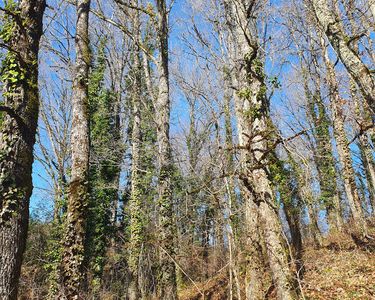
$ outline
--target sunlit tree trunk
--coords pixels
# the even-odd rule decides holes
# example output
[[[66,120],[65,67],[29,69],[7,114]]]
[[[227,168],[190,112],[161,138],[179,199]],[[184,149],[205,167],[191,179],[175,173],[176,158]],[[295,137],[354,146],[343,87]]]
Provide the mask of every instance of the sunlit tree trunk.
[[[359,138],[359,143],[361,158],[364,166],[366,178],[368,186],[368,190],[370,198],[371,205],[374,213],[375,207],[375,166],[371,147],[369,144],[368,138],[365,134]]]
[[[345,34],[342,23],[334,13],[332,7],[329,6],[328,0],[313,0],[312,2],[314,11],[323,31],[329,40],[331,45],[353,79],[357,84],[364,98],[374,113],[375,113],[375,101],[374,97],[375,93],[375,84],[374,79],[368,68],[361,59],[350,44],[356,40],[350,41],[350,37]]]
[[[333,117],[333,121],[334,135],[336,140],[339,159],[342,167],[342,173],[344,182],[344,186],[348,201],[352,214],[354,222],[360,229],[363,233],[367,232],[366,222],[362,213],[361,202],[355,181],[355,173],[353,168],[351,155],[345,130],[344,123],[343,104],[339,94],[339,89],[333,65],[330,61],[326,47],[325,48],[323,42],[324,59],[327,70],[327,82],[328,82],[331,100],[331,104]]]
[[[85,267],[89,267],[90,275],[88,279],[88,286],[91,294],[98,294],[102,287],[104,267],[107,261],[106,253],[111,241],[113,230],[111,217],[113,203],[118,197],[118,178],[120,171],[119,165],[121,161],[122,151],[122,145],[119,141],[120,137],[120,133],[117,123],[116,97],[112,90],[106,88],[104,84],[106,69],[106,61],[105,40],[101,39],[97,51],[96,58],[92,65],[90,72],[88,89],[89,101],[90,143],[89,197],[89,203],[87,209],[87,225],[85,244]]]
[[[260,226],[258,209],[256,205],[253,201],[253,195],[247,188],[245,184],[241,184],[242,194],[245,200],[244,208],[246,240],[245,246],[246,254],[245,293],[247,299],[264,299],[265,291],[262,280],[265,269],[263,254],[261,231]],[[228,42],[230,51],[229,54],[231,61],[236,61],[238,56],[244,55],[241,51],[241,47],[246,47],[245,52],[249,48],[241,32],[237,29],[244,20],[237,19],[237,21],[234,16],[237,9],[236,5],[230,1],[225,1],[225,5],[228,23],[233,36]],[[239,97],[238,92],[233,93],[235,103],[236,113],[238,119],[237,124],[239,144],[244,146],[248,144],[248,139],[246,135],[248,130],[245,118],[243,118],[243,113],[241,107],[244,101]],[[241,83],[241,78],[238,77],[237,69],[246,68],[243,66],[235,66],[236,73],[229,84],[231,86],[242,85],[236,89],[242,88],[246,89],[247,80]],[[246,149],[241,152],[241,166],[244,179],[248,180],[247,176],[251,176],[247,170],[246,161],[248,159]],[[246,70],[242,70],[241,75],[246,78]],[[237,45],[237,38],[241,41],[243,45]],[[241,56],[241,62],[243,59]]]
[[[158,48],[160,52],[158,64],[159,79],[158,88],[159,89],[155,105],[156,112],[157,134],[159,174],[158,179],[158,183],[159,197],[157,202],[159,215],[159,224],[160,228],[159,237],[159,250],[160,254],[159,269],[160,274],[159,279],[159,295],[160,299],[170,300],[177,299],[177,289],[175,264],[173,260],[175,252],[174,240],[175,236],[175,228],[173,212],[173,204],[171,180],[172,172],[171,150],[170,141],[170,100],[169,89],[168,44],[168,32],[167,9],[165,0],[157,0],[158,28]]]
[[[276,157],[277,161],[273,165],[278,169],[279,179],[277,184],[281,199],[283,203],[283,208],[290,231],[293,252],[292,255],[293,263],[295,267],[295,272],[300,280],[303,278],[304,273],[302,236],[301,229],[301,212],[303,208],[303,203],[302,201],[303,197],[302,188],[303,186],[301,178],[301,170],[297,163],[293,158],[290,152],[287,152],[288,156],[287,165]],[[297,282],[295,282],[296,286]]]
[[[359,143],[358,143],[360,150],[361,159],[365,170],[366,179],[368,184],[368,189],[370,198],[371,205],[374,211],[375,207],[375,163],[374,159],[373,154],[367,133],[368,132],[364,132],[358,137]],[[356,93],[356,88],[355,83],[351,82],[351,96],[355,103],[356,115],[357,122],[362,126],[365,126],[367,121],[364,115],[365,115],[361,108],[361,103]],[[366,106],[362,108],[366,111]]]
[[[229,254],[229,260],[230,267],[229,271],[230,279],[229,289],[230,296],[233,300],[233,286],[236,285],[236,291],[237,299],[241,300],[241,289],[239,276],[238,255],[238,247],[235,234],[235,225],[233,219],[238,217],[238,204],[236,203],[235,186],[233,178],[234,174],[233,143],[233,131],[231,113],[231,102],[233,98],[232,82],[232,78],[228,68],[224,68],[223,72],[224,82],[224,96],[223,94],[224,101],[225,131],[225,144],[227,149],[226,153],[226,170],[230,175],[228,179],[225,179],[226,189],[228,200],[227,204],[230,216],[229,215],[227,226],[228,230]]]
[[[327,220],[331,229],[340,229],[342,224],[340,209],[339,196],[337,187],[335,165],[331,140],[330,130],[331,122],[321,95],[321,82],[319,74],[313,77],[315,85],[315,91],[312,91],[309,86],[309,79],[307,69],[301,62],[302,73],[303,77],[304,91],[307,102],[307,116],[311,121],[314,129],[312,132],[316,144],[312,144],[314,161],[317,169],[320,188],[320,203],[322,203],[327,213]],[[319,67],[318,60],[315,54],[311,58],[311,62],[317,70]]]
[[[62,293],[69,299],[83,299],[83,289],[82,285],[84,278],[84,271],[83,267],[86,224],[86,213],[88,202],[89,140],[88,91],[88,75],[90,60],[88,25],[90,5],[90,0],[77,0],[76,4],[77,16],[75,44],[76,42],[76,53],[75,74],[73,84],[72,109],[71,142],[71,148],[72,162],[70,183],[69,186],[65,234],[63,241],[62,266],[62,280],[63,288]]]
[[[250,268],[252,276],[249,284],[252,290],[247,292],[248,299],[264,299],[259,276],[259,262],[262,256],[260,252],[261,240],[257,246],[257,233],[261,231],[272,275],[276,288],[278,299],[296,299],[296,294],[293,289],[292,280],[293,276],[289,267],[287,254],[284,245],[284,239],[272,187],[268,175],[268,157],[263,154],[268,152],[273,141],[274,129],[269,113],[269,104],[267,99],[262,51],[259,46],[256,20],[257,16],[254,10],[258,1],[242,1],[227,3],[227,7],[231,10],[229,19],[232,24],[232,31],[234,44],[235,72],[236,76],[234,85],[236,89],[235,98],[239,144],[242,150],[242,173],[240,177],[248,194],[246,196],[246,218],[248,225],[249,239],[251,239],[249,246],[254,250],[249,257],[251,260],[245,268]]]
[[[140,161],[141,149],[141,87],[141,76],[142,64],[140,54],[140,50],[138,46],[134,45],[136,48],[134,55],[134,69],[132,107],[132,115],[133,119],[131,139],[132,145],[131,187],[130,204],[130,250],[129,264],[131,275],[131,280],[129,288],[129,300],[136,300],[140,299],[140,292],[138,276],[142,244],[144,240],[143,236],[144,232],[143,204],[142,197],[142,186],[140,169],[141,169]],[[135,35],[139,43],[140,41],[140,31],[139,12],[135,12],[135,19],[134,23]]]
[[[316,248],[320,248],[322,244],[322,234],[319,227],[319,221],[317,213],[315,208],[313,204],[314,199],[313,198],[311,191],[306,191],[304,192],[307,205],[307,213],[309,220],[309,230]]]
[[[369,7],[373,18],[373,23],[375,27],[375,1],[373,0],[368,0]]]
[[[32,191],[32,166],[34,158],[33,151],[37,127],[39,107],[38,72],[38,62],[39,44],[42,33],[42,21],[46,4],[44,0],[21,0],[18,5],[12,1],[5,1],[3,22],[1,30],[2,41],[6,44],[8,51],[2,63],[2,69],[1,80],[4,86],[0,108],[0,299],[4,300],[11,299],[17,299],[18,283],[27,235],[29,216],[29,202]]]
[[[265,260],[263,256],[263,240],[260,226],[259,215],[259,210],[253,200],[253,196],[248,191],[244,190],[242,194],[246,197],[245,208],[246,241],[246,262],[245,289],[246,299],[264,299],[265,295],[264,281],[263,280],[265,269]]]

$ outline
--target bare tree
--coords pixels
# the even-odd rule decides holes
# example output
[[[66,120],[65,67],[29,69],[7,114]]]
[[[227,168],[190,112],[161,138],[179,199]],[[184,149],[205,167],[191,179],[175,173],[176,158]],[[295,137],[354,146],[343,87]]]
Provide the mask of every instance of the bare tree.
[[[349,147],[344,127],[344,117],[342,107],[342,102],[339,93],[338,83],[335,75],[333,66],[328,56],[328,53],[323,41],[324,60],[327,70],[327,81],[329,85],[331,100],[334,132],[337,144],[339,158],[342,165],[344,184],[345,189],[350,208],[355,222],[361,229],[363,233],[367,233],[366,223],[362,214],[360,199],[355,182],[355,176]]]
[[[353,43],[362,36],[356,36],[348,37],[344,30],[342,21],[335,14],[332,5],[330,5],[328,0],[312,0],[312,6],[321,27],[330,42],[331,45],[346,68],[350,75],[357,84],[364,98],[374,113],[375,111],[375,102],[374,98],[375,92],[375,82],[373,76],[368,68],[358,54],[353,48]]]
[[[156,0],[158,20],[157,37],[158,37],[157,46],[160,53],[157,66],[159,75],[158,82],[158,95],[155,103],[157,130],[158,158],[158,164],[159,170],[158,181],[159,197],[158,202],[160,234],[159,238],[160,246],[160,270],[159,295],[162,299],[171,300],[177,298],[176,274],[174,261],[172,259],[175,253],[174,245],[175,227],[173,215],[173,203],[171,182],[172,168],[170,138],[170,126],[169,122],[170,116],[169,66],[168,57],[169,52],[168,41],[168,14],[167,5],[165,0]]]
[[[251,280],[249,284],[247,293],[248,299],[263,299],[261,279],[261,270],[262,244],[264,239],[267,256],[277,291],[278,299],[292,299],[296,298],[292,281],[293,275],[289,268],[287,253],[285,248],[282,230],[275,204],[275,197],[269,177],[270,154],[273,150],[271,145],[276,133],[269,114],[269,102],[267,97],[264,70],[264,54],[259,42],[258,33],[256,22],[261,5],[261,1],[236,1],[226,3],[230,13],[228,18],[231,23],[233,38],[233,56],[236,76],[234,84],[235,88],[235,101],[237,117],[237,123],[242,159],[242,171],[240,177],[246,190],[246,220],[248,221],[249,245],[253,250],[249,255],[250,261],[247,267],[251,269]]]
[[[142,69],[141,52],[138,45],[141,43],[141,35],[140,12],[135,10],[133,29],[135,38],[137,42],[134,45],[135,49],[134,54],[133,86],[132,109],[132,117],[133,117],[131,138],[132,148],[131,185],[131,192],[129,204],[130,206],[130,249],[129,264],[131,275],[131,280],[129,288],[129,300],[136,300],[140,298],[139,276],[139,271],[142,247],[144,242],[144,225],[143,206],[144,202],[142,198],[141,165],[141,144],[142,140],[141,133],[141,115],[142,103],[141,99],[142,95],[142,83],[141,79],[142,73]]]
[[[69,299],[81,299],[83,295],[82,283],[84,279],[84,272],[83,268],[86,215],[86,209],[88,202],[89,139],[88,116],[88,74],[90,62],[90,57],[88,27],[90,4],[90,0],[77,0],[76,5],[77,14],[76,33],[75,41],[76,45],[76,55],[75,72],[73,84],[72,107],[71,144],[72,165],[67,208],[66,226],[63,244],[62,263],[62,279],[64,290],[62,291],[65,297]]]

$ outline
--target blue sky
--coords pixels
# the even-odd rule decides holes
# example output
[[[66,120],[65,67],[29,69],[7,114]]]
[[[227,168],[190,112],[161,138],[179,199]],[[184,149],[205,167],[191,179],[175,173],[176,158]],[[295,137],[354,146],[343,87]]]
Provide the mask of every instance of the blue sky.
[[[172,29],[170,34],[171,66],[174,66],[178,62],[185,68],[194,70],[195,59],[187,53],[188,49],[181,39],[184,34],[191,24],[187,28],[185,22],[189,17],[189,13],[191,8],[187,1],[176,0],[171,13],[170,22]],[[52,206],[52,192],[48,180],[48,175],[40,162],[35,161],[33,171],[34,192],[31,199],[31,213],[39,211],[44,207],[43,215],[45,210],[50,210]],[[265,68],[268,76],[278,76],[282,85],[281,89],[275,91],[271,103],[273,110],[283,105],[283,101],[289,96],[286,90],[286,85],[288,80],[293,72],[292,64],[298,65],[298,58],[289,54],[288,59],[289,63],[285,64],[280,61],[272,61],[267,57]],[[172,91],[173,103],[171,115],[171,132],[173,136],[177,135],[182,133],[183,129],[181,125],[186,126],[189,119],[189,112],[187,103],[185,98],[179,89],[173,86]],[[280,20],[277,15],[270,24],[268,31],[270,37],[277,38],[276,33],[282,29],[278,23]],[[201,19],[197,16],[195,19],[197,25],[202,31],[209,30],[209,26]],[[46,64],[52,64],[53,57],[46,58],[45,54],[43,58]],[[59,26],[54,22],[50,23],[49,18],[46,18],[45,24],[49,24],[49,26]],[[67,13],[74,16],[74,9],[71,5]],[[276,0],[271,2],[275,5],[283,4],[283,1]],[[41,134],[43,142],[47,141],[41,127]],[[47,15],[54,15],[55,11],[47,10]],[[53,69],[51,70],[50,77],[54,81]],[[51,45],[58,48],[59,44],[56,42]],[[64,20],[64,16],[58,16],[61,22]],[[74,33],[73,20],[72,22],[72,32]],[[353,150],[357,150],[356,146],[352,145]],[[334,56],[332,49],[329,55]],[[49,4],[58,2],[51,0]],[[342,69],[340,63],[337,68]],[[74,58],[74,53],[71,53],[71,57]],[[196,43],[197,48],[201,47]],[[285,116],[287,121],[289,116]]]

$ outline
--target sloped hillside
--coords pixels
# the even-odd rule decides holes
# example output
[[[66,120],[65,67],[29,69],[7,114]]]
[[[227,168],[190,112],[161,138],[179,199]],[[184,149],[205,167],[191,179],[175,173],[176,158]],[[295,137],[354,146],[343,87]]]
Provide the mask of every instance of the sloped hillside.
[[[364,242],[361,244],[356,244],[353,239],[347,235],[341,234],[336,234],[327,238],[324,242],[322,248],[316,249],[312,246],[307,246],[304,253],[304,260],[306,269],[304,279],[301,281],[302,291],[301,299],[312,299],[317,300],[338,299],[343,300],[360,299],[364,300],[375,299],[375,255],[372,241]],[[211,300],[228,299],[228,277],[225,273],[206,282],[197,284],[197,287],[190,286],[180,292],[180,300]],[[268,298],[272,299],[276,298],[272,290]],[[198,288],[205,293],[205,298],[198,292]]]

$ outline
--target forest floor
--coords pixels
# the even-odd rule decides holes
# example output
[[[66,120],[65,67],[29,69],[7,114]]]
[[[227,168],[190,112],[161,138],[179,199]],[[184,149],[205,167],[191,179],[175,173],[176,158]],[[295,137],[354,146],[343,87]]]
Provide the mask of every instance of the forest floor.
[[[353,299],[370,300],[375,300],[375,238],[371,240],[358,239],[356,235],[341,233],[334,233],[325,238],[322,242],[322,246],[318,249],[307,241],[304,245],[304,253],[303,258],[305,269],[304,279],[300,281],[302,292],[300,299],[313,300],[349,300]],[[47,299],[46,294],[49,288],[47,278],[51,276],[45,268],[46,257],[40,254],[45,253],[46,243],[49,227],[44,225],[32,225],[29,234],[28,246],[23,264],[20,288],[20,300]],[[196,285],[190,283],[183,289],[179,291],[179,300],[228,300],[228,281],[227,268],[222,266],[227,262],[223,261],[218,272],[208,280],[204,282],[195,282]],[[111,252],[106,274],[106,289],[98,299],[107,300],[124,299],[116,295],[124,295],[124,284],[126,275],[123,271],[126,267],[122,260],[115,254]],[[266,299],[276,299],[270,278],[265,278],[269,295]],[[370,235],[375,237],[375,226],[371,226]],[[192,264],[200,265],[200,261],[196,259]],[[241,294],[241,299],[245,300],[245,295]]]
[[[355,243],[348,235],[340,234],[336,234],[326,238],[321,248],[317,249],[312,246],[307,245],[304,252],[305,275],[301,282],[302,292],[301,299],[312,299],[320,300],[335,299],[340,300],[359,299],[368,300],[375,299],[375,244],[367,245]],[[190,286],[180,292],[180,300],[199,300],[203,299],[201,293],[197,292],[197,287],[205,294],[204,300],[222,300],[229,299],[227,295],[228,287],[228,279],[226,273],[208,281],[197,284],[197,286]],[[275,293],[271,292],[268,299],[275,299]],[[245,298],[243,294],[241,298]]]

